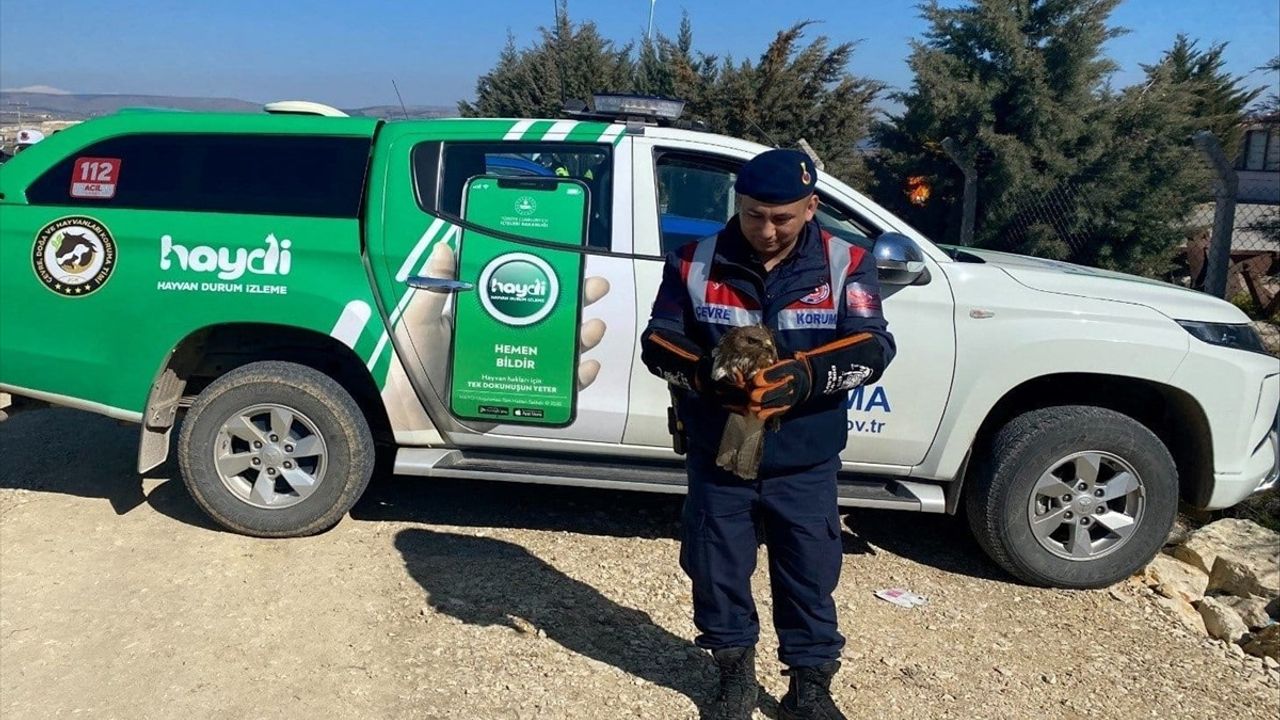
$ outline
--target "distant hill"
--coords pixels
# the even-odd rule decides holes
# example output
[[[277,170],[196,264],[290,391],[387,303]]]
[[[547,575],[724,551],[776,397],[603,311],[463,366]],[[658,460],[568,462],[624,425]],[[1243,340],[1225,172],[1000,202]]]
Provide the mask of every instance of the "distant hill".
[[[351,109],[344,109],[348,114],[360,116],[385,118],[390,119],[403,119],[407,113],[409,119],[421,119],[443,117],[456,117],[458,114],[456,106],[420,106],[408,105],[403,109],[398,105],[382,105]]]
[[[114,112],[123,107],[162,107],[198,111],[252,112],[261,111],[261,104],[226,98],[202,98],[149,95],[85,94],[59,94],[0,91],[0,112],[10,122],[20,111],[22,116],[27,117],[46,115],[48,119],[82,120]]]
[[[23,118],[55,120],[81,120],[112,113],[123,107],[158,107],[192,111],[221,112],[261,112],[263,104],[230,98],[213,98],[152,95],[56,93],[0,90],[0,122],[13,123],[20,113]],[[352,115],[389,118],[403,118],[405,113],[399,105],[384,105],[342,110]],[[453,116],[457,114],[456,107],[430,106],[407,106],[409,118],[425,118]]]

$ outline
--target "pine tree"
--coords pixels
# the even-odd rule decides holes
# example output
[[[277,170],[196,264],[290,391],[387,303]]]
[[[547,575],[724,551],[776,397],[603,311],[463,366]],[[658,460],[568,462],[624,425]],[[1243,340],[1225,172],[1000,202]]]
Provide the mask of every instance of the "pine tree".
[[[1191,105],[1200,84],[1179,82],[1175,66],[1153,68],[1145,84],[1116,92],[1107,85],[1114,67],[1103,53],[1103,44],[1124,32],[1108,23],[1118,0],[972,0],[954,8],[932,0],[921,7],[930,28],[924,41],[915,44],[909,62],[916,75],[911,89],[897,96],[906,109],[876,130],[881,149],[875,165],[877,198],[937,239],[955,242],[960,225],[962,176],[939,144],[950,135],[977,164],[978,180],[977,245],[1154,275],[1165,273],[1184,236],[1183,226],[1205,185],[1204,166],[1188,141],[1195,126]],[[920,175],[933,185],[933,197],[922,207],[913,206],[904,192],[905,179]],[[1210,62],[1207,71],[1212,75],[1219,69]]]
[[[540,27],[540,39],[532,46],[521,51],[510,36],[494,68],[477,79],[475,102],[462,101],[457,105],[463,117],[554,117],[560,114],[567,99],[585,99],[595,92],[617,92],[629,90],[633,74],[630,45],[619,47],[601,35],[596,25],[589,21],[575,25],[568,16],[567,3],[562,0],[554,28]]]
[[[509,33],[507,41],[494,68],[479,78],[477,82],[475,103],[463,101],[458,103],[459,113],[465,117],[506,117],[522,115],[524,110],[541,104],[534,96],[528,63],[516,46],[514,37]]]
[[[1198,42],[1180,33],[1171,48],[1154,65],[1142,65],[1148,78],[1185,85],[1190,92],[1188,112],[1196,118],[1201,129],[1207,129],[1217,137],[1228,157],[1235,157],[1239,150],[1243,135],[1243,124],[1249,107],[1262,93],[1262,88],[1252,89],[1243,87],[1244,77],[1234,77],[1224,70],[1226,42],[1215,44],[1202,51],[1197,48]]]
[[[957,240],[962,178],[939,144],[950,135],[978,163],[980,201],[978,231],[979,244],[998,245],[1017,220],[1013,192],[1024,198],[1052,192],[1088,163],[1094,150],[1101,89],[1112,66],[1101,54],[1102,43],[1120,34],[1105,23],[1117,0],[975,0],[959,7],[944,7],[934,0],[920,7],[930,27],[924,41],[914,42],[909,62],[915,76],[912,89],[896,96],[906,107],[902,115],[878,127],[877,192],[881,200],[938,239]],[[903,191],[905,178],[923,175],[933,186],[933,199],[922,208],[910,204]],[[1040,247],[1042,254],[1066,256],[1070,247]]]
[[[853,76],[847,69],[854,51],[854,43],[844,43],[830,48],[826,36],[820,36],[806,46],[799,45],[810,23],[799,23],[779,33],[764,53],[756,67],[753,100],[754,120],[762,136],[776,138],[780,143],[793,144],[805,136],[824,160],[828,171],[851,182],[865,180],[862,159],[856,152],[856,144],[868,134],[871,122],[871,103],[884,87],[880,82]]]
[[[1253,115],[1265,117],[1270,116],[1272,122],[1277,121],[1275,116],[1280,115],[1280,91],[1269,95],[1253,109]],[[1280,56],[1276,56],[1262,66],[1258,67],[1255,71],[1261,71],[1271,84],[1280,80]]]
[[[885,86],[876,81],[854,75],[848,70],[855,47],[852,42],[832,46],[824,35],[804,45],[803,40],[811,22],[801,22],[779,32],[755,63],[692,53],[692,32],[686,17],[676,42],[666,41],[664,61],[669,66],[675,93],[686,100],[686,114],[703,122],[708,130],[766,144],[792,147],[805,138],[824,161],[825,171],[857,185],[869,178],[856,146],[870,131],[874,101]]]
[[[1174,74],[1165,69],[1152,75],[1146,83],[1106,95],[1102,104],[1105,113],[1097,121],[1106,132],[1100,133],[1097,156],[1081,172],[1082,201],[1068,212],[1074,226],[1091,237],[1069,257],[1076,262],[1154,277],[1166,275],[1188,234],[1187,225],[1196,203],[1204,199],[1212,186],[1211,172],[1201,155],[1190,142],[1192,134],[1204,125],[1189,109],[1197,97],[1195,86],[1179,81]]]
[[[695,51],[692,25],[686,13],[676,36],[642,40],[638,46],[618,46],[602,37],[594,23],[572,24],[563,2],[554,29],[542,29],[538,43],[521,50],[510,38],[493,69],[478,78],[475,101],[458,103],[463,116],[557,117],[566,100],[586,100],[597,92],[631,92],[680,98],[686,101],[685,117],[701,121],[708,130],[765,143],[791,147],[805,138],[825,161],[826,171],[855,184],[869,178],[855,145],[869,133],[873,102],[884,85],[848,72],[855,45],[846,42],[833,47],[824,35],[804,44],[808,22],[800,22],[778,33],[756,63],[715,56]]]

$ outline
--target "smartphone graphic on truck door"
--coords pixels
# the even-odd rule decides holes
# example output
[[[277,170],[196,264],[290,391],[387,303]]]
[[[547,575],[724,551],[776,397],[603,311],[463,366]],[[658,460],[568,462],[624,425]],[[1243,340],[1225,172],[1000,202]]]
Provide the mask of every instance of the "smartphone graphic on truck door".
[[[512,242],[465,229],[459,245],[458,278],[475,283],[474,291],[457,294],[450,371],[450,411],[461,420],[560,427],[572,423],[575,415],[583,259],[580,253]],[[589,199],[588,188],[580,181],[560,177],[508,178],[484,175],[471,178],[464,192],[462,217],[477,225],[549,243],[578,248],[584,244]]]

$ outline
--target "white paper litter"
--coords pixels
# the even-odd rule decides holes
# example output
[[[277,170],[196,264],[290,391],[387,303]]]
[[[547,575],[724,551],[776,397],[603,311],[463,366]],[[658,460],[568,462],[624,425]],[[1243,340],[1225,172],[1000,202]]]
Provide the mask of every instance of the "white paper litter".
[[[929,602],[927,598],[902,588],[889,588],[875,591],[876,597],[894,604],[908,609],[925,605]]]

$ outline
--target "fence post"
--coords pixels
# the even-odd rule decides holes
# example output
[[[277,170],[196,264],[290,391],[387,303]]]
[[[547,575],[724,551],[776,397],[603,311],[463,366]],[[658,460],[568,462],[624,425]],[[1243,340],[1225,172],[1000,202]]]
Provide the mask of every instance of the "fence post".
[[[1225,299],[1232,238],[1234,227],[1238,188],[1238,176],[1214,135],[1205,129],[1193,135],[1194,144],[1205,154],[1219,181],[1215,186],[1215,213],[1206,266],[1204,289],[1207,293]]]
[[[965,157],[956,141],[951,137],[942,139],[941,146],[955,165],[961,170],[964,176],[963,209],[960,242],[960,246],[971,246],[973,242],[976,210],[976,170],[971,158]]]

